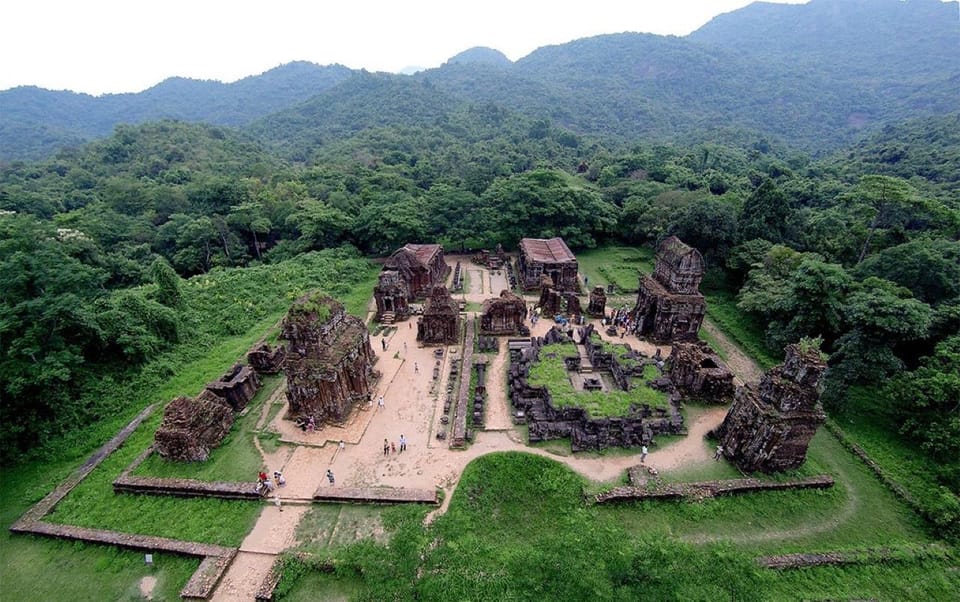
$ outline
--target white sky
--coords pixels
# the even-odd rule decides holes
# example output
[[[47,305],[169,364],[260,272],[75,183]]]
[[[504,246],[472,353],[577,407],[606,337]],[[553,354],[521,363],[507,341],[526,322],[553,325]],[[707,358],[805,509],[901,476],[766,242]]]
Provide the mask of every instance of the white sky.
[[[339,63],[351,68],[395,72],[411,66],[434,68],[459,52],[478,45],[498,49],[514,61],[541,47],[599,34],[632,31],[685,36],[715,16],[745,6],[751,0],[473,0],[468,3],[455,0],[259,0],[4,0],[0,5],[0,91],[22,84],[92,93],[139,92],[173,75],[230,82],[298,59],[325,65]],[[772,0],[781,3],[804,3],[808,0]]]

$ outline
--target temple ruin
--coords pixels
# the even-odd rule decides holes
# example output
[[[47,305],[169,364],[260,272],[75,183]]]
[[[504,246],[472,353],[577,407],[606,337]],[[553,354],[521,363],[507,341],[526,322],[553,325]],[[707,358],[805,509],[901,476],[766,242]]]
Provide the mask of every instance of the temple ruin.
[[[698,288],[704,272],[704,263],[701,254],[672,235],[659,244],[653,276],[641,276],[636,307],[631,311],[632,331],[639,336],[656,342],[665,343],[676,341],[695,340],[706,311],[706,303]]]
[[[397,270],[383,269],[379,275],[378,282],[374,289],[374,297],[377,309],[376,318],[377,322],[388,322],[406,320],[410,314],[409,300],[412,298],[406,281]]]
[[[650,444],[654,436],[660,434],[685,434],[686,432],[678,406],[679,398],[672,395],[667,408],[655,408],[646,404],[632,405],[625,416],[592,419],[583,407],[555,407],[548,387],[530,385],[527,381],[531,365],[538,361],[541,353],[549,352],[549,345],[571,340],[554,327],[543,337],[511,342],[508,387],[515,423],[528,424],[528,436],[530,443],[570,437],[572,451],[600,450],[610,447],[637,447]],[[586,344],[586,356],[563,357],[568,370],[583,371],[585,362],[590,364],[589,372],[582,375],[590,378],[594,370],[610,370],[620,388],[628,389],[628,372],[634,373],[636,369],[623,366],[613,354],[604,352],[601,345]],[[592,326],[580,330],[580,340],[590,341]]]
[[[258,374],[278,374],[282,369],[282,365],[285,353],[284,347],[280,346],[274,348],[268,343],[259,343],[252,351],[247,354],[247,362],[254,368]]]
[[[564,314],[576,320],[581,316],[582,311],[579,298],[575,292],[571,291],[562,291],[555,288],[551,277],[547,275],[541,275],[541,294],[537,305],[540,309],[543,315],[552,316],[559,314]]]
[[[286,357],[282,366],[287,379],[288,419],[313,419],[318,426],[323,423],[342,424],[347,420],[353,407],[368,400],[379,374],[372,368],[376,358],[370,343],[369,332],[361,320],[346,313],[341,303],[321,293],[312,293],[303,296],[295,302],[284,319],[281,328],[281,339],[286,341]]]
[[[481,265],[493,270],[497,270],[502,269],[509,264],[509,258],[505,252],[501,244],[497,244],[496,249],[492,252],[486,249],[479,251],[473,256],[472,261],[477,264]]]
[[[561,237],[547,239],[522,238],[520,242],[520,252],[517,266],[520,278],[520,284],[523,290],[534,290],[540,288],[542,281],[541,277],[545,275],[550,277],[554,288],[558,291],[579,291],[578,274],[578,261]]]
[[[444,286],[435,286],[427,299],[423,314],[418,320],[417,327],[417,340],[426,345],[440,345],[455,344],[460,340],[459,331],[459,306]]]
[[[784,363],[765,374],[758,385],[752,383],[737,389],[735,399],[724,421],[714,432],[723,448],[723,455],[735,462],[740,469],[747,472],[759,471],[766,473],[796,469],[805,461],[809,444],[817,429],[825,420],[825,414],[819,402],[819,387],[826,365],[818,350],[810,348],[804,349],[799,345],[788,345]]]
[[[714,351],[703,341],[674,343],[668,361],[670,378],[679,391],[686,397],[717,403],[725,403],[732,400],[735,392],[734,375]]]
[[[154,441],[155,449],[159,455],[169,460],[184,462],[204,461],[208,459],[211,450],[219,445],[229,432],[234,421],[234,413],[230,406],[217,396],[206,390],[196,398],[182,396],[175,399],[166,406],[162,423],[155,432]]]
[[[589,295],[587,314],[593,317],[604,317],[607,297],[602,286],[595,286]]]
[[[260,381],[256,371],[252,367],[236,364],[218,380],[208,383],[205,387],[206,391],[227,403],[234,411],[239,412],[253,399],[260,386]]]
[[[480,333],[488,335],[507,335],[529,333],[524,323],[527,316],[527,309],[525,301],[520,297],[507,290],[503,290],[498,298],[487,299],[483,302],[480,319]]]

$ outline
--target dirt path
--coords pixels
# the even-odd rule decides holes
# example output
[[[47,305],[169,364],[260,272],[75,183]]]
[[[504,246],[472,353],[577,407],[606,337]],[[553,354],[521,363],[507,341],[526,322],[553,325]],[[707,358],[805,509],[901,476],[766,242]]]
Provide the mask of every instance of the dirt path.
[[[709,319],[705,318],[701,328],[718,343],[725,357],[724,361],[737,378],[741,385],[747,382],[759,382],[763,372],[756,362],[749,357],[714,324]]]
[[[485,419],[485,430],[508,430],[514,428],[512,420],[506,388],[507,370],[509,355],[505,348],[507,343],[504,339],[500,340],[501,351],[492,357],[488,366],[487,379],[487,403]]]

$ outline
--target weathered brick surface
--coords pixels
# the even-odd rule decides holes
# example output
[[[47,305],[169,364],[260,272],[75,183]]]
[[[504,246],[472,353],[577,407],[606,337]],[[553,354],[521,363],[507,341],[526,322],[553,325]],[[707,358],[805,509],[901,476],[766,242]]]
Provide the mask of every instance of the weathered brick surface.
[[[181,599],[209,599],[225,573],[237,552],[235,549],[230,549],[228,554],[217,556],[209,556],[205,557],[198,568],[191,577],[180,593]]]
[[[399,503],[419,503],[436,504],[439,502],[436,490],[393,488],[357,488],[331,487],[321,485],[314,494],[313,500],[324,502],[394,504]]]
[[[261,497],[255,490],[256,483],[250,482],[210,482],[191,479],[163,478],[120,476],[113,483],[114,493],[122,493],[164,495],[184,497],[213,497],[227,499],[246,499],[255,500]]]
[[[595,497],[597,503],[651,499],[671,499],[688,498],[701,499],[707,497],[772,490],[804,489],[811,488],[823,489],[834,486],[833,478],[825,475],[780,482],[768,482],[751,478],[672,484],[658,484],[647,487],[618,487],[600,494]]]

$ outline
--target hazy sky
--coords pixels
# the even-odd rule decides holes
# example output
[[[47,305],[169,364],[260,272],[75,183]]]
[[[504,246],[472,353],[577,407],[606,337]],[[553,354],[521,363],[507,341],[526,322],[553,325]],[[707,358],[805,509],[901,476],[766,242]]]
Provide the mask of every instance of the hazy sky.
[[[411,66],[435,68],[457,53],[475,46],[491,46],[516,61],[539,47],[604,33],[632,31],[686,36],[714,16],[750,4],[750,0],[478,0],[468,2],[429,0],[312,0],[5,0],[0,6],[0,90],[24,84],[92,93],[139,92],[173,75],[230,82],[298,59],[323,64],[339,63],[351,68],[396,72]],[[783,3],[803,3],[807,0],[772,0]]]

